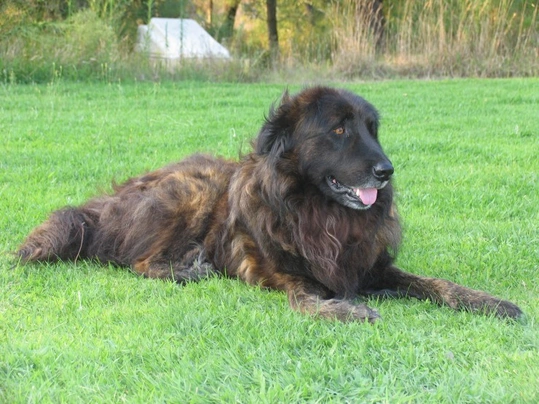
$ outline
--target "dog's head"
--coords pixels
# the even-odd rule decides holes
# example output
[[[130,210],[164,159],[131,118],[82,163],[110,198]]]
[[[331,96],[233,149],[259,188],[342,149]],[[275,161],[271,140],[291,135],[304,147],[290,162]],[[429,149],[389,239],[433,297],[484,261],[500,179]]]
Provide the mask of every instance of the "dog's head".
[[[346,90],[323,87],[312,87],[304,90],[293,97],[285,92],[278,107],[272,107],[255,143],[255,152],[260,155],[265,155],[275,163],[282,159],[295,160],[298,173],[309,182],[317,186],[320,191],[337,202],[352,209],[366,209],[376,203],[378,192],[387,185],[394,171],[391,163],[384,153],[378,139],[379,116],[375,108],[364,99]]]

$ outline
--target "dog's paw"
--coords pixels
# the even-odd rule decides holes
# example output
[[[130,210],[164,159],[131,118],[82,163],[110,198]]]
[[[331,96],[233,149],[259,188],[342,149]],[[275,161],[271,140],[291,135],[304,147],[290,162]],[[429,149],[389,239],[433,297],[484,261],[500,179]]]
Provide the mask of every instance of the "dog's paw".
[[[354,305],[351,313],[352,315],[352,320],[359,321],[368,321],[369,323],[373,323],[380,320],[381,318],[380,314],[376,310],[372,309],[364,304]]]
[[[523,313],[521,309],[516,305],[508,301],[503,300],[499,300],[494,303],[494,307],[490,307],[490,310],[494,312],[498,317],[505,318],[518,319],[522,317]]]
[[[480,298],[469,301],[467,305],[464,305],[463,309],[468,309],[474,312],[481,312],[488,315],[492,314],[500,318],[518,319],[523,316],[523,312],[518,306],[511,302],[486,295]]]
[[[325,301],[320,305],[318,314],[324,317],[337,319],[344,322],[358,321],[363,322],[368,321],[369,323],[373,323],[381,318],[377,311],[368,307],[366,304],[355,304],[347,300],[334,299],[330,299]]]

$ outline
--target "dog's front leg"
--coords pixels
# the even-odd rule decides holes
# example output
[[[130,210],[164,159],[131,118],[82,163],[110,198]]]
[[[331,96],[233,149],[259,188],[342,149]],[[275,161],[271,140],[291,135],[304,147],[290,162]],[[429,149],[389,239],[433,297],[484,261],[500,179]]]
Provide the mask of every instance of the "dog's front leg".
[[[228,275],[237,277],[249,284],[277,290],[287,291],[290,306],[295,310],[316,316],[344,321],[366,321],[373,322],[380,317],[378,313],[364,304],[357,304],[349,300],[334,298],[334,294],[322,284],[302,276],[288,274],[279,270],[280,262],[266,257],[260,252],[252,238],[243,233],[236,232],[234,239],[231,243],[232,258],[226,266]]]
[[[272,289],[285,291],[288,295],[289,303],[292,309],[306,314],[331,319],[336,319],[344,322],[355,321],[367,321],[372,323],[381,317],[376,311],[363,304],[344,299],[335,298],[334,293],[320,283],[304,277],[292,275],[268,269],[267,261],[265,265],[255,264],[256,260],[251,257],[245,257],[239,267],[239,271],[232,273],[248,283]]]
[[[345,299],[331,298],[327,297],[332,295],[324,286],[308,279],[297,277],[290,277],[286,284],[286,289],[288,294],[289,302],[292,308],[301,312],[330,319],[337,319],[344,322],[353,321],[367,321],[371,323],[375,322],[380,317],[378,313],[364,304],[356,303]]]
[[[368,295],[391,296],[409,296],[424,300],[429,299],[441,305],[446,305],[456,310],[467,310],[489,314],[493,313],[499,317],[517,318],[521,316],[522,312],[519,307],[512,303],[492,296],[482,291],[474,290],[443,279],[423,277],[404,272],[395,266],[389,266],[376,273],[374,279],[362,293]]]

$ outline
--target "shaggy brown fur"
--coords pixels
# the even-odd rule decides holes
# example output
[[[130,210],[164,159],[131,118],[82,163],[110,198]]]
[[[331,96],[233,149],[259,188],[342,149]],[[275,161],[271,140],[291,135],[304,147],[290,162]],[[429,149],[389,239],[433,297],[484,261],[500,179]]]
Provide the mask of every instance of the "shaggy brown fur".
[[[308,88],[292,97],[285,93],[279,106],[272,109],[254,144],[254,150],[238,163],[197,154],[178,163],[130,180],[115,189],[114,194],[95,198],[76,208],[65,208],[53,213],[47,221],[33,231],[19,249],[19,255],[23,261],[73,260],[91,258],[131,267],[138,273],[150,278],[172,279],[178,282],[197,280],[217,273],[239,278],[248,283],[286,291],[292,308],[300,311],[342,320],[376,320],[379,316],[377,312],[354,300],[358,295],[409,296],[426,299],[458,309],[466,309],[514,318],[520,316],[521,310],[512,303],[439,279],[421,277],[403,272],[393,264],[401,233],[390,181],[393,168],[378,142],[378,114],[372,105],[351,92],[323,87]]]

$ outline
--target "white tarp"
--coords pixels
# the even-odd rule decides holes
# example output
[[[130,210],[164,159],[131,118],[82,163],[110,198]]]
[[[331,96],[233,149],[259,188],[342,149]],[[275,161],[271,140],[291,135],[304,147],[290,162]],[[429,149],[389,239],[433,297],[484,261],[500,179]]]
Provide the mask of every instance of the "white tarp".
[[[231,58],[228,50],[220,44],[212,37],[195,21],[191,19],[151,18],[149,25],[140,25],[138,28],[138,36],[136,48],[139,51],[148,52],[150,57],[167,59],[194,58]]]

